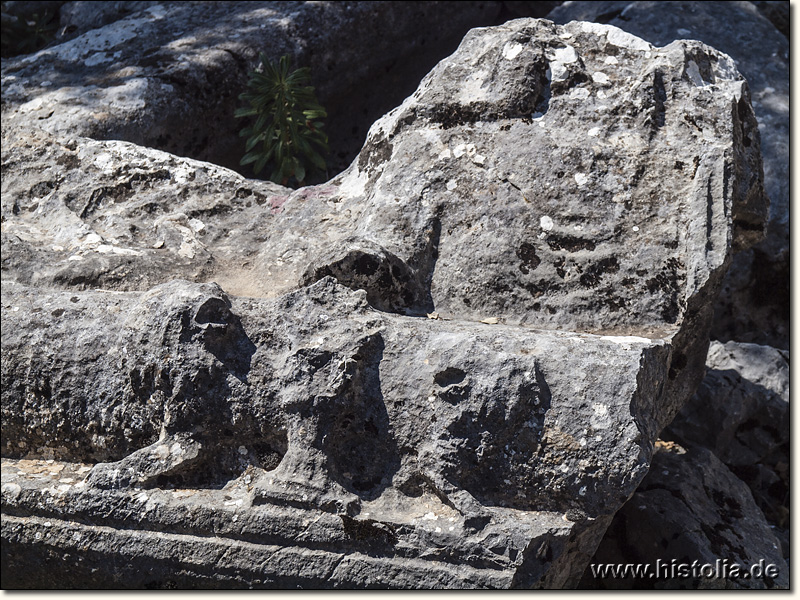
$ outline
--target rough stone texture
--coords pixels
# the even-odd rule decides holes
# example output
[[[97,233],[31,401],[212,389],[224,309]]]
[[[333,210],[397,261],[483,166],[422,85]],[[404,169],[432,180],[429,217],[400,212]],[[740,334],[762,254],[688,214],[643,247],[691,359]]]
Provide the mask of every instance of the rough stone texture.
[[[781,33],[788,39],[790,28],[790,2],[787,0],[758,0],[753,2],[756,7],[766,18],[770,20]]]
[[[780,546],[746,486],[709,450],[701,447],[684,448],[673,442],[658,442],[650,472],[632,498],[617,514],[593,560],[593,564],[648,564],[658,577],[595,578],[588,568],[581,583],[581,588],[642,589],[789,589],[789,569],[781,555]],[[697,565],[727,565],[727,571],[718,571],[725,576],[702,577],[702,570],[687,577],[673,577],[670,571],[673,565],[691,565],[695,560]],[[749,578],[733,576],[733,564],[747,569],[760,563],[775,566],[777,574]],[[661,570],[657,569],[655,557],[660,560]]]
[[[399,316],[372,310],[363,291],[354,292],[328,278],[276,300],[230,299],[216,285],[173,281],[143,293],[65,291],[49,293],[10,282],[3,285],[3,454],[7,459],[35,456],[59,462],[6,460],[3,478],[4,534],[8,557],[3,565],[5,586],[62,586],[61,574],[82,587],[162,585],[167,580],[111,566],[92,576],[90,567],[52,558],[73,545],[75,533],[93,536],[92,527],[110,528],[91,552],[133,554],[138,562],[180,553],[181,544],[194,546],[212,532],[222,538],[203,551],[177,585],[207,575],[215,586],[253,582],[280,586],[297,581],[305,587],[562,587],[576,582],[607,523],[610,506],[621,504],[642,480],[651,450],[652,404],[665,378],[669,345],[660,340],[529,331],[518,328]],[[247,549],[270,556],[278,545],[294,546],[281,563],[257,567]],[[143,551],[140,536],[125,532],[132,527],[164,532]],[[46,519],[53,528],[44,547],[29,539]],[[26,470],[33,463],[60,476],[42,480]],[[300,535],[297,529],[304,518],[324,521]],[[220,564],[207,556],[232,548],[237,551]],[[106,518],[96,512],[101,505],[117,506]],[[196,505],[201,513],[188,522],[187,511]],[[246,568],[241,580],[225,573]],[[51,327],[37,327],[41,318],[54,321]],[[188,504],[179,498],[197,493]]]
[[[123,142],[56,137],[40,131],[24,132],[8,136],[3,148],[2,209],[3,276],[31,285],[126,290],[142,290],[173,278],[217,281],[226,289],[235,288],[244,293],[247,279],[237,276],[265,239],[264,222],[270,220],[290,190],[265,181],[249,180],[227,169]]]
[[[139,0],[135,1],[121,0],[98,2],[78,0],[64,3],[59,10],[60,30],[56,42],[62,42],[79,36],[91,30],[97,29],[160,4],[157,0]]]
[[[124,142],[95,140],[21,120],[21,108],[10,100],[3,112],[3,577],[14,586],[47,585],[58,571],[67,586],[445,587],[574,587],[615,511],[630,497],[645,474],[658,434],[693,392],[703,374],[712,305],[732,249],[757,241],[766,216],[757,129],[745,84],[729,58],[695,41],[657,48],[614,27],[521,20],[469,33],[455,54],[437,66],[407,101],[373,125],[360,156],[345,173],[322,185],[294,191],[245,179],[231,171]]]
[[[788,349],[789,336],[789,42],[751,2],[674,2],[578,1],[565,3],[551,12],[548,18],[560,23],[576,20],[606,23],[619,27],[656,45],[663,45],[682,38],[698,39],[731,56],[742,74],[747,78],[761,135],[765,187],[771,202],[767,239],[751,250],[741,253],[735,258],[717,303],[715,325],[712,333],[715,339],[763,344]]]
[[[136,2],[111,4],[103,9],[80,2],[75,8],[63,7],[66,22],[115,19],[106,25],[32,55],[4,61],[2,73],[3,125],[17,128],[31,121],[51,133],[128,141],[237,169],[245,144],[238,134],[244,122],[233,117],[250,70],[256,67],[259,50],[274,60],[287,53],[299,64],[310,66],[318,96],[329,112],[328,131],[334,144],[329,166],[334,174],[346,166],[361,146],[367,126],[409,94],[437,59],[451,51],[469,28],[491,21],[501,8],[498,2],[279,2],[176,2],[153,4]]]
[[[683,445],[700,445],[709,449],[749,486],[756,502],[782,544],[784,557],[788,559],[789,547],[789,421],[789,366],[788,351],[750,344],[712,342],[707,361],[707,374],[697,392],[662,435]]]

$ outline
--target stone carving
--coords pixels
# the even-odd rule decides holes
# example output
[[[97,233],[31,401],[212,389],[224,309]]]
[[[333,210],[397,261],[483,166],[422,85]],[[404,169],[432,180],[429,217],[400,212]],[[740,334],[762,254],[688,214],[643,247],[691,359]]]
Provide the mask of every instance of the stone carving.
[[[16,124],[14,98],[4,107],[3,158],[10,175],[3,178],[3,497],[4,579],[19,587],[47,585],[55,571],[64,586],[515,588],[575,586],[616,510],[632,495],[647,471],[657,436],[689,397],[703,375],[713,301],[734,248],[757,242],[766,216],[757,130],[745,83],[728,57],[696,42],[677,42],[660,49],[612,27],[587,23],[555,24],[530,19],[470,32],[454,55],[439,64],[402,105],[375,123],[361,153],[348,170],[325,184],[295,191],[247,179],[221,168],[122,142],[94,140]],[[71,550],[83,538],[93,539],[90,550]],[[130,556],[123,566],[102,556]]]

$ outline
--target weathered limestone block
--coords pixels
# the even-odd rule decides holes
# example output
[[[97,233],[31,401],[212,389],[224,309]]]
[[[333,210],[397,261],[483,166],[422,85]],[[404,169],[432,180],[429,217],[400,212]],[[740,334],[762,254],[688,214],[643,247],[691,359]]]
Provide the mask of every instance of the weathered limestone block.
[[[77,137],[62,139],[40,131],[18,133],[3,145],[2,215],[3,277],[31,285],[124,290],[143,290],[176,277],[192,280],[215,280],[225,288],[234,287],[242,294],[248,295],[248,279],[237,276],[264,240],[263,224],[290,190],[267,181],[249,180],[228,169],[120,141],[98,141]]]
[[[158,0],[115,0],[104,2],[96,2],[81,0],[73,0],[61,6],[59,11],[60,29],[57,38],[58,43],[79,36],[91,30],[97,29],[159,4]]]
[[[701,447],[684,448],[673,442],[659,442],[649,473],[633,497],[618,513],[592,561],[596,564],[648,564],[656,577],[593,577],[591,568],[587,570],[581,583],[581,588],[642,589],[789,589],[789,569],[781,555],[780,545],[746,486],[709,450]],[[748,577],[755,564],[754,577]],[[697,570],[689,571],[693,564]]]
[[[71,586],[556,588],[576,586],[612,516],[633,493],[646,473],[658,434],[693,392],[703,373],[713,301],[733,248],[757,241],[766,213],[756,124],[745,83],[728,57],[694,41],[658,48],[610,26],[520,20],[470,33],[455,54],[438,65],[405,103],[375,123],[356,162],[328,183],[295,191],[245,179],[228,170],[118,141],[102,141],[21,124],[12,101],[3,123],[3,577],[15,586]]]
[[[750,344],[712,342],[707,361],[707,374],[697,391],[662,435],[685,445],[698,445],[708,448],[749,487],[757,504],[783,545],[784,555],[788,559],[789,543],[789,471],[790,457],[789,366],[788,351]]]
[[[212,532],[221,537],[202,553],[235,549],[221,565],[200,558],[168,567],[185,572],[178,586],[200,575],[216,586],[247,584],[285,585],[313,549],[320,559],[296,579],[305,587],[559,587],[575,585],[614,508],[630,496],[647,470],[655,400],[664,382],[669,345],[663,340],[554,332],[400,316],[371,309],[363,291],[353,292],[329,278],[274,300],[228,298],[216,285],[175,281],[144,292],[51,292],[7,282],[2,293],[3,338],[4,544],[9,544],[3,575],[12,586],[56,586],[79,580],[82,586],[144,586],[169,580],[158,558],[181,544],[197,545]],[[91,551],[136,555],[136,564],[153,565],[159,576],[110,567],[93,576],[88,565],[68,563],[69,576],[51,560],[98,525],[109,528]],[[244,550],[272,553],[275,545],[296,547],[285,563],[260,565]],[[43,507],[49,505],[50,540],[43,545],[31,542]],[[129,527],[165,532],[144,549]],[[200,516],[188,522],[185,493],[204,499]],[[296,527],[310,517],[324,520],[299,538]],[[119,505],[105,517],[95,513],[99,505]],[[37,320],[45,316],[59,325],[37,328]],[[225,574],[242,569],[242,581]]]
[[[693,1],[658,2],[597,1],[575,1],[558,6],[547,17],[561,24],[576,20],[611,24],[659,46],[684,38],[700,40],[729,55],[748,82],[761,136],[761,148],[764,159],[764,184],[771,203],[766,239],[750,251],[740,253],[734,260],[717,303],[713,334],[715,339],[765,344],[780,348],[789,348],[789,42],[754,5],[771,3]]]
[[[4,147],[7,162],[39,163],[43,181],[34,184],[26,177],[4,184],[5,234],[29,266],[40,249],[28,249],[16,231],[47,218],[49,211],[32,210],[40,194],[49,194],[56,206],[71,205],[83,222],[100,230],[77,239],[69,232],[43,271],[7,260],[6,274],[22,281],[58,284],[64,281],[124,289],[141,288],[175,277],[215,279],[230,293],[257,296],[273,295],[331,274],[350,287],[365,289],[373,306],[413,314],[430,312],[544,328],[657,336],[678,335],[670,382],[674,406],[664,408],[663,425],[699,382],[705,355],[708,303],[714,297],[732,242],[744,247],[758,237],[764,214],[758,136],[744,84],[728,58],[694,42],[678,42],[661,50],[610,27],[576,23],[562,28],[540,21],[517,20],[495,29],[473,30],[455,55],[441,63],[403,105],[376,123],[357,162],[330,183],[271,198],[255,219],[246,213],[243,239],[214,239],[205,232],[215,207],[242,206],[233,199],[200,196],[206,212],[198,212],[196,196],[181,207],[182,187],[198,166],[182,160],[166,171],[151,164],[154,151],[136,151],[118,142],[73,142],[73,152],[48,143],[47,155],[23,138]],[[181,209],[153,218],[137,208],[135,221],[119,217],[141,189],[168,196],[154,207],[178,204]],[[94,198],[69,199],[58,180],[83,182],[87,171]],[[87,240],[107,252],[78,260],[69,248],[86,247]],[[150,260],[164,267],[157,270],[132,266]],[[65,161],[68,175],[50,165]],[[249,187],[241,195],[269,193]],[[153,275],[128,277],[141,269]]]

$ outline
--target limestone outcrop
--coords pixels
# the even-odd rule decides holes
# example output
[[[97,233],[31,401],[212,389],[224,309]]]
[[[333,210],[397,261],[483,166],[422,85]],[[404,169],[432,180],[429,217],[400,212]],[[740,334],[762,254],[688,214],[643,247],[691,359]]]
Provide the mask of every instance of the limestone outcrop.
[[[322,185],[290,190],[196,160],[65,126],[86,108],[67,99],[92,94],[50,85],[51,117],[31,119],[46,100],[27,97],[28,76],[61,68],[57,57],[91,42],[92,33],[2,67],[19,80],[3,88],[2,274],[3,578],[17,587],[574,588],[616,512],[632,496],[648,470],[658,435],[694,392],[704,374],[714,300],[733,253],[761,239],[767,213],[757,126],[746,83],[730,58],[698,42],[679,41],[660,48],[611,26],[522,19],[470,32],[453,55],[439,63],[406,101],[373,124],[363,149],[347,170]],[[172,92],[160,88],[140,112],[145,123]],[[92,102],[112,115],[120,105],[103,90]],[[158,30],[158,4],[137,17]]]

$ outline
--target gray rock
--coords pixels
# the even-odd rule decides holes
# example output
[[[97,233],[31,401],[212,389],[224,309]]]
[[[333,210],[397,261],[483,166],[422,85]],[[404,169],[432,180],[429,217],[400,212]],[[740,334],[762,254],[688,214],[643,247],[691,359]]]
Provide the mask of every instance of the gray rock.
[[[270,219],[290,190],[268,182],[247,179],[227,169],[124,142],[55,137],[47,133],[34,131],[11,138],[3,147],[3,163],[32,167],[7,169],[2,180],[3,255],[3,276],[29,285],[126,290],[143,290],[174,278],[216,281],[247,295],[246,279],[239,274],[264,239],[263,222]],[[234,287],[229,277],[240,283]]]
[[[774,24],[777,29],[788,39],[790,28],[790,3],[786,0],[757,0],[752,2],[761,13]]]
[[[788,349],[789,338],[789,40],[778,32],[773,24],[749,2],[677,2],[577,1],[566,3],[554,9],[547,17],[561,23],[577,20],[605,23],[619,27],[656,45],[662,45],[684,38],[700,40],[731,56],[748,82],[758,123],[764,160],[764,183],[771,202],[767,237],[761,244],[735,258],[718,300],[713,335],[715,339],[764,344]]]
[[[6,282],[2,291],[3,363],[4,543],[10,543],[4,579],[13,587],[61,586],[75,578],[84,586],[147,586],[155,576],[109,566],[92,575],[93,562],[51,564],[51,558],[97,527],[109,528],[92,552],[134,554],[138,563],[149,564],[213,534],[222,537],[201,553],[232,551],[229,562],[159,565],[158,570],[187,569],[183,581],[274,586],[296,580],[311,587],[561,587],[575,585],[614,509],[632,494],[647,469],[654,403],[664,383],[669,345],[662,340],[531,331],[512,327],[406,317],[372,310],[363,291],[353,292],[329,278],[274,300],[228,298],[216,285],[175,281],[144,292],[50,292]],[[53,528],[49,546],[41,547],[31,538],[52,487],[61,500],[46,519]],[[244,551],[273,552],[275,545],[290,547],[285,563],[262,565]],[[59,475],[42,481],[27,470],[34,463]],[[142,531],[164,531],[145,548],[140,547]],[[189,522],[187,512],[202,499],[203,509]],[[318,564],[303,565],[311,551],[319,555]],[[44,317],[55,322],[46,329],[35,325]],[[103,518],[98,507],[118,505]],[[243,580],[225,574],[234,569]],[[182,497],[200,494],[187,504]]]
[[[89,31],[97,29],[160,4],[157,0],[118,0],[103,2],[96,2],[80,0],[74,0],[63,4],[60,8],[59,15],[61,28],[57,41],[62,42],[82,35]]]
[[[3,186],[6,246],[20,248],[4,255],[6,275],[25,283],[142,289],[174,277],[216,281],[234,295],[273,296],[330,274],[351,287],[365,289],[374,307],[417,315],[428,313],[543,328],[650,336],[677,336],[668,392],[673,400],[659,420],[664,425],[701,380],[706,351],[709,303],[726,268],[730,243],[745,247],[758,238],[764,215],[758,136],[744,84],[728,59],[697,43],[680,42],[660,50],[607,26],[573,25],[561,29],[543,22],[519,20],[499,28],[472,31],[454,56],[441,63],[403,105],[376,123],[354,165],[327,184],[277,197],[275,188],[245,186],[229,172],[213,169],[220,186],[241,189],[242,201],[213,193],[201,166],[118,142],[79,141],[45,144],[19,135],[4,145],[5,161],[30,165]],[[250,202],[252,210],[223,218],[216,235],[210,229],[216,213]],[[78,212],[55,223],[37,206],[44,195],[59,213]],[[29,242],[36,230],[56,230],[60,243]],[[196,176],[198,193],[187,192],[185,182]],[[626,248],[643,244],[647,250],[631,254]]]
[[[504,12],[510,16],[507,20],[511,18],[531,17],[536,18],[545,18],[551,10],[563,3],[563,0],[505,0],[502,2]]]
[[[647,565],[652,576],[598,577],[590,565],[581,583],[581,588],[632,589],[789,589],[789,570],[781,555],[780,546],[746,486],[709,450],[701,447],[684,448],[673,442],[658,442],[650,472],[629,502],[617,514],[592,561],[595,570],[602,564],[617,565],[634,564]]]
[[[632,495],[647,470],[655,440],[702,378],[712,306],[732,250],[757,241],[766,216],[757,130],[746,85],[728,57],[694,41],[656,48],[613,27],[520,20],[470,33],[454,55],[437,66],[405,103],[374,124],[361,154],[347,171],[326,184],[293,191],[246,179],[228,170],[122,142],[95,140],[22,120],[23,107],[9,101],[3,123],[3,579],[19,587],[49,586],[54,579],[72,586],[557,588],[575,586],[615,511]],[[159,29],[157,10],[140,27]]]
[[[749,486],[756,502],[782,543],[787,559],[789,548],[789,463],[790,459],[789,368],[788,351],[750,344],[712,342],[707,361],[707,374],[697,392],[663,433],[664,438],[675,440],[683,445],[700,445],[709,449]]]
[[[65,4],[65,23],[88,23],[80,27],[106,25],[35,54],[5,61],[2,68],[3,127],[17,128],[32,121],[53,134],[128,141],[236,169],[244,151],[244,140],[237,135],[244,123],[233,116],[250,71],[257,66],[259,50],[274,60],[287,53],[299,64],[312,67],[312,78],[322,104],[328,109],[333,154],[328,161],[333,174],[346,167],[361,147],[367,126],[406,97],[437,60],[451,51],[469,28],[491,21],[501,8],[498,2],[463,2],[389,3],[225,2],[107,3],[76,3]],[[133,11],[120,19],[121,11]]]

